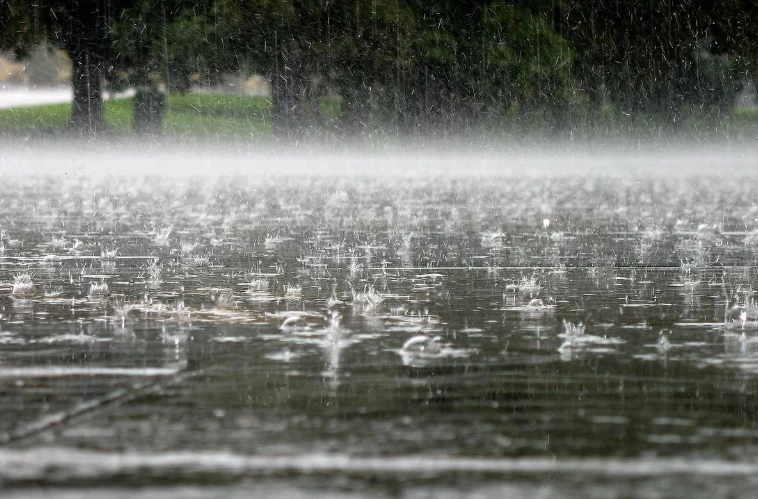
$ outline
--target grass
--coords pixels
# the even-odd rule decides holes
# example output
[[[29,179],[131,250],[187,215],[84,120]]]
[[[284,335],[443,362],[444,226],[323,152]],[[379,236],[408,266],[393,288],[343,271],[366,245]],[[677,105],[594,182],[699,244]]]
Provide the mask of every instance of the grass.
[[[271,104],[269,99],[265,97],[209,94],[171,95],[168,100],[168,111],[165,117],[164,128],[167,134],[188,135],[205,135],[231,137],[253,137],[271,134]]]
[[[168,100],[164,123],[164,130],[167,135],[188,136],[202,136],[248,137],[271,135],[271,107],[269,98],[228,95],[202,94],[188,94],[186,95],[171,95]],[[28,135],[64,134],[67,130],[71,109],[70,103],[6,109],[0,109],[0,134]],[[124,99],[104,101],[104,119],[109,132],[114,135],[128,135],[132,133],[133,109],[133,99]]]
[[[0,109],[0,132],[34,130],[42,133],[63,130],[67,127],[69,119],[71,106],[68,104],[55,104],[30,107],[23,107],[8,109]]]
[[[267,137],[271,135],[272,112],[270,99],[266,97],[223,94],[195,93],[169,96],[164,123],[164,131],[167,136],[187,137],[236,138]],[[67,134],[70,111],[70,104],[55,104],[8,109],[0,109],[0,135],[19,136],[48,136],[63,135]],[[678,133],[696,138],[721,137],[754,139],[758,137],[758,109],[739,109],[730,116],[720,120],[693,117],[684,121]],[[132,122],[133,102],[132,98],[104,101],[104,118],[110,134],[116,136],[128,136],[132,134]],[[596,124],[586,130],[584,125],[579,124],[576,137],[598,135],[635,135],[635,125],[623,117],[605,113]],[[336,98],[328,97],[320,100],[322,129],[328,131],[334,129],[340,112],[340,101]],[[504,122],[482,131],[486,135],[499,130],[507,135],[508,130],[521,126],[521,132],[529,134],[529,128],[539,136],[539,131],[544,129],[544,123],[538,122],[533,127]],[[656,134],[660,127],[653,122],[642,122],[636,135]]]
[[[191,115],[199,114],[208,116],[229,117],[238,117],[244,119],[255,118],[261,120],[269,120],[271,116],[271,103],[269,98],[261,97],[253,97],[223,94],[188,94],[184,95],[171,95],[168,100],[170,109],[172,113]]]
[[[130,133],[132,126],[132,121],[133,104],[132,99],[118,99],[104,102],[104,118],[108,127],[116,133]],[[67,105],[66,117],[70,116],[70,106]]]

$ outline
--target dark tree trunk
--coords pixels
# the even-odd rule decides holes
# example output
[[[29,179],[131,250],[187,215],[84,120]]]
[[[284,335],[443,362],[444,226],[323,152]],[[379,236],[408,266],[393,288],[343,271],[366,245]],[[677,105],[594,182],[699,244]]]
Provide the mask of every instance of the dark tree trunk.
[[[302,105],[301,101],[303,85],[295,73],[288,67],[273,76],[271,84],[272,111],[273,117],[272,129],[276,137],[282,139],[291,139],[297,136],[301,132],[302,110]]]
[[[276,56],[271,83],[272,115],[272,130],[276,138],[286,140],[296,139],[302,134],[304,117],[303,104],[307,82],[303,77],[303,61],[301,53],[294,38],[285,32],[285,37],[280,37],[277,31],[274,41],[274,49]]]
[[[340,127],[343,135],[348,136],[356,136],[364,134],[369,128],[371,116],[371,92],[362,81],[348,81],[348,85],[341,91],[341,112]]]
[[[427,101],[424,73],[418,70],[415,74],[410,77],[402,89],[403,94],[402,99],[402,104],[400,108],[399,124],[398,128],[401,136],[410,136],[423,135],[427,130],[426,113],[425,102]]]
[[[136,89],[136,93],[133,102],[133,130],[137,135],[158,134],[162,133],[163,127],[164,110],[166,101],[165,96],[151,79],[151,68],[155,70],[156,62],[151,54],[156,42],[155,27],[154,23],[151,19],[152,8],[145,12],[140,12],[135,22],[138,28],[134,42],[135,53],[134,58],[134,70],[133,79]],[[168,77],[165,81],[168,85]]]
[[[448,113],[453,112],[447,106],[451,105],[449,97],[450,90],[444,83],[434,67],[424,67],[417,71],[410,83],[405,95],[405,133],[424,136],[431,136],[445,132],[448,125]]]
[[[102,57],[89,44],[81,43],[68,51],[73,65],[72,85],[74,94],[70,124],[72,128],[83,133],[95,134],[104,131],[104,123],[102,105],[102,84],[103,72]]]
[[[323,83],[320,79],[311,79],[303,83],[303,92],[302,109],[304,121],[303,124],[307,127],[312,127],[316,131],[322,131],[325,124],[325,119],[321,107],[321,99],[326,95]]]
[[[62,29],[60,41],[70,58],[73,66],[72,85],[74,95],[70,123],[71,128],[82,133],[97,134],[104,130],[102,95],[102,88],[109,44],[108,39],[109,14],[99,2],[73,2],[58,12]]]
[[[158,89],[153,86],[147,85],[141,85],[137,89],[134,99],[133,120],[133,129],[136,134],[160,134],[163,130],[163,122],[166,97]]]

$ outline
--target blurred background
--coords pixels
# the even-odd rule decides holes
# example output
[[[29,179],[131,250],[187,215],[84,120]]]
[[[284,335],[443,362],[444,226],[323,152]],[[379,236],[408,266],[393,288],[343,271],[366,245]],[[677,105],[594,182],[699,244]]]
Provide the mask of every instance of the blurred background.
[[[274,135],[281,138],[430,137],[462,136],[518,139],[525,136],[578,139],[626,135],[656,138],[681,136],[757,138],[755,82],[758,53],[758,6],[755,2],[687,0],[610,1],[562,0],[513,1],[379,0],[210,0],[189,3],[178,0],[83,0],[68,2],[45,0],[5,0],[0,8],[0,93],[5,93],[3,108],[34,102],[34,97],[8,98],[19,90],[60,88],[57,99],[72,105],[38,112],[0,112],[0,131],[25,133],[73,130],[79,133],[201,133],[241,137]]]

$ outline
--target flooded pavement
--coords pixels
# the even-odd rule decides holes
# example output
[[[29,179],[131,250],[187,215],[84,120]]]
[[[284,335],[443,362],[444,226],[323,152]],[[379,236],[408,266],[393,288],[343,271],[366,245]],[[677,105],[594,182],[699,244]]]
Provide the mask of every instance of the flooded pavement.
[[[59,495],[127,497],[138,491],[156,497],[459,497],[535,497],[561,494],[571,497],[748,496],[758,482],[758,309],[753,299],[758,253],[758,207],[751,177],[696,176],[677,178],[578,176],[415,177],[381,176],[374,173],[341,178],[318,175],[185,177],[39,174],[0,181],[2,244],[0,257],[0,482],[7,497]]]

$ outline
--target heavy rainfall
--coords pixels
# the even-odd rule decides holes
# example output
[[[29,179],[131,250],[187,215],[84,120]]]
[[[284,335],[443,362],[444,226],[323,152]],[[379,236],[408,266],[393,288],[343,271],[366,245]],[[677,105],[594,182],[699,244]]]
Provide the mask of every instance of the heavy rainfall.
[[[4,497],[380,497],[753,497],[758,481],[758,230],[758,104],[754,88],[758,59],[758,3],[732,1],[628,1],[260,0],[42,1],[2,0],[0,12],[0,493]]]

